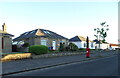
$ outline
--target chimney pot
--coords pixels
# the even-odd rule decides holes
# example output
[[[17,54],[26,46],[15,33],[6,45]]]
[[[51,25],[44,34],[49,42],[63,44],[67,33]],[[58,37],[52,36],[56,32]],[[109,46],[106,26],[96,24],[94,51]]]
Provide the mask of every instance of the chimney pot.
[[[6,26],[4,22],[2,26],[4,32],[6,32]]]

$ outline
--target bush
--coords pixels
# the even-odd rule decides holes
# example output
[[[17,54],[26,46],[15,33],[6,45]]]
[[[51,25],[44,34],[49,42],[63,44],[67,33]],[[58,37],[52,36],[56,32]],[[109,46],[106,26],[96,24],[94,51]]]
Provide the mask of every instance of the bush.
[[[65,51],[70,51],[70,47],[68,46],[66,46],[65,49]]]
[[[37,55],[44,54],[48,52],[48,47],[43,45],[34,45],[29,47],[29,52],[33,53]]]
[[[77,45],[73,44],[75,43],[70,43],[69,45],[69,49],[72,51],[77,51],[78,49]]]
[[[57,50],[49,50],[48,53],[56,53],[60,51]]]
[[[12,52],[18,52],[18,50],[16,49],[18,49],[17,45],[12,45]]]
[[[29,47],[30,46],[29,43],[25,43],[21,46],[24,47]]]
[[[97,49],[90,49],[91,51],[95,51]]]
[[[80,51],[86,51],[86,48],[79,48]]]
[[[59,51],[65,51],[65,43],[60,43]]]

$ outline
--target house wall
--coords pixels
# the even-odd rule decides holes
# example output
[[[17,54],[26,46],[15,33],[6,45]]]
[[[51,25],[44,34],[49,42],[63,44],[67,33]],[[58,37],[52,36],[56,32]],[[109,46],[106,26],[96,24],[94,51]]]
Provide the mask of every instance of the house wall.
[[[61,41],[65,43],[66,46],[68,43],[69,42],[65,39],[57,39],[45,38],[35,38],[35,42],[34,40],[35,44],[33,45],[41,45],[41,40],[46,40],[47,41],[47,45],[45,46],[49,47],[53,46],[53,42],[54,40],[56,44],[55,45],[56,50],[58,50],[59,46]]]
[[[95,44],[95,49],[99,49],[99,44]],[[100,48],[101,50],[101,46],[102,46],[100,43]]]
[[[89,42],[89,48],[91,49],[95,49],[95,43],[93,42]]]
[[[29,45],[34,45],[35,41],[34,43],[34,38],[30,38],[23,40],[26,42],[24,43],[29,43]]]
[[[74,43],[76,45],[77,45],[78,48],[87,48],[85,47],[84,46],[84,42],[86,46],[86,42],[82,41],[83,42],[78,41],[76,42],[71,42]],[[70,43],[70,42],[69,41],[69,43]]]
[[[80,42],[71,42],[78,46],[78,48],[82,48],[82,43]]]
[[[105,49],[109,48],[109,44],[105,44],[103,43],[101,44],[100,45],[100,49]],[[94,42],[94,47],[97,49],[99,49],[99,44],[95,44]]]
[[[87,44],[86,46],[86,41],[81,41],[83,42],[77,41],[79,42],[71,42],[78,46],[78,48],[86,48]],[[89,48],[91,49],[95,49],[95,43],[91,42],[89,42]],[[70,42],[69,41],[69,43],[70,43]],[[92,45],[94,46],[91,46]]]
[[[61,42],[66,44],[64,45],[67,46],[68,46],[68,40],[64,39],[57,39],[56,42],[56,49],[58,49],[60,45]]]
[[[49,47],[53,46],[53,41],[55,41],[55,47],[57,51],[60,45],[60,42],[64,42],[66,46],[68,45],[68,41],[65,39],[48,39],[47,42],[47,46]]]
[[[103,44],[105,43],[101,44],[101,49],[106,49],[110,47],[110,45],[108,44]]]
[[[0,36],[0,52],[2,52],[2,36]]]
[[[12,39],[9,37],[4,37],[4,47],[3,52],[11,52],[12,50]]]
[[[68,43],[68,40],[64,39],[58,39],[44,38],[31,38],[23,40],[25,43],[29,43],[31,45],[42,45],[41,42],[41,40],[46,40],[46,46],[49,47],[53,46],[53,41],[55,41],[55,50],[59,50],[58,49],[60,45],[60,42],[64,42],[67,47]],[[22,51],[24,50],[20,50],[18,51]]]
[[[117,47],[118,49],[118,46],[111,46],[114,51]]]
[[[80,42],[81,41],[76,42],[71,42],[78,46],[78,48],[86,48],[86,42],[84,41]],[[95,44],[95,42],[89,42],[89,48],[92,49],[96,49],[94,48],[99,49],[99,44]],[[109,48],[109,44],[100,44],[100,49],[105,49]],[[116,46],[112,46],[114,48],[118,48]],[[85,44],[85,45],[84,46],[84,44]],[[94,46],[91,46],[92,45]]]

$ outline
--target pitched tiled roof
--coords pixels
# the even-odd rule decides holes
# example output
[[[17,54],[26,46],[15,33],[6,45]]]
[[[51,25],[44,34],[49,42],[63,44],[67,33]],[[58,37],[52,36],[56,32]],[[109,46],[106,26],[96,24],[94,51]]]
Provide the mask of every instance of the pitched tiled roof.
[[[81,41],[86,41],[86,38],[82,36],[78,36]]]
[[[109,44],[112,46],[118,46],[118,44]]]
[[[77,36],[74,37],[68,40],[71,41],[81,41],[79,37]]]
[[[98,44],[101,43],[99,44],[103,43],[96,39],[92,41],[97,43],[95,44]]]
[[[4,31],[0,30],[0,34],[3,34],[5,36],[13,36],[11,37],[15,36]]]
[[[13,40],[14,41],[20,40],[28,38],[41,37],[47,38],[58,39],[68,39],[56,33],[49,30],[41,29],[34,29],[36,30],[29,31],[22,34],[18,37]]]
[[[86,41],[86,38],[82,36],[76,36],[70,39],[68,40],[71,41]],[[93,42],[91,40],[88,41]]]
[[[0,33],[8,34],[6,33],[8,32],[5,32],[1,30],[0,29]]]

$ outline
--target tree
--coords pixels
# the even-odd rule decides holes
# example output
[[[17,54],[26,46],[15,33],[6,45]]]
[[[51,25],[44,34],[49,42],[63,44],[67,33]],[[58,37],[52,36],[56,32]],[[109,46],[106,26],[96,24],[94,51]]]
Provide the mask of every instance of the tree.
[[[107,31],[109,30],[108,26],[110,25],[106,25],[105,26],[106,22],[103,22],[99,24],[103,27],[99,28],[95,28],[94,31],[96,32],[94,36],[98,39],[97,40],[104,42],[102,43],[106,43],[105,37],[106,39],[107,36]]]

